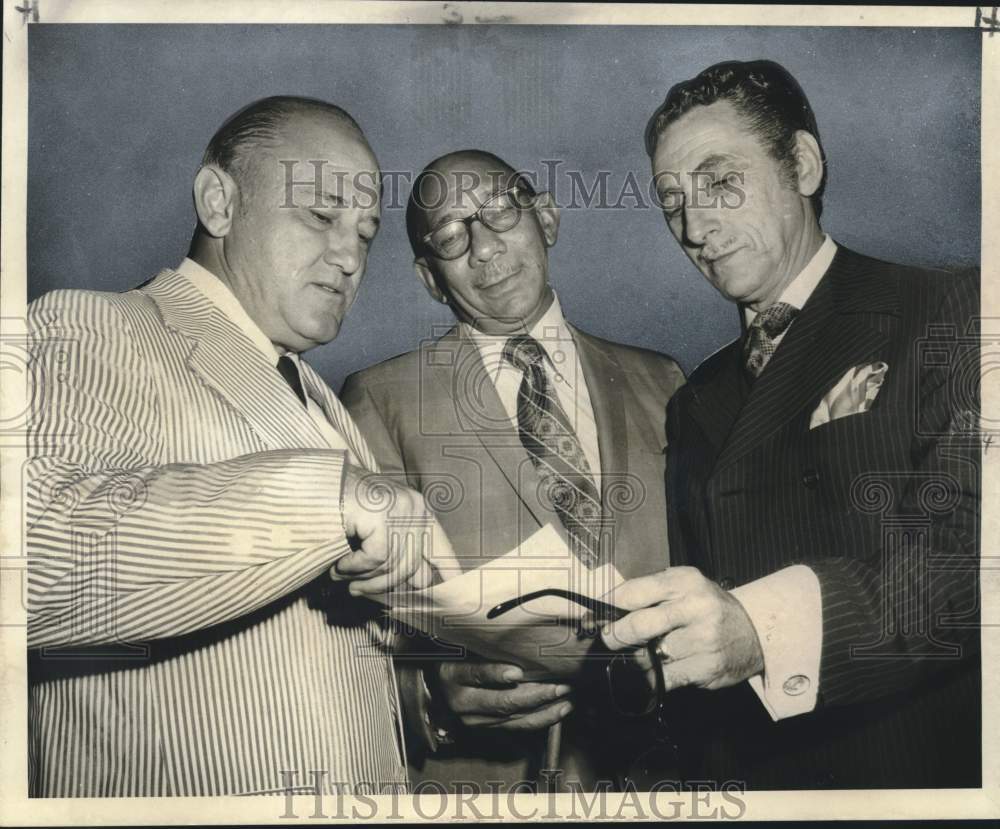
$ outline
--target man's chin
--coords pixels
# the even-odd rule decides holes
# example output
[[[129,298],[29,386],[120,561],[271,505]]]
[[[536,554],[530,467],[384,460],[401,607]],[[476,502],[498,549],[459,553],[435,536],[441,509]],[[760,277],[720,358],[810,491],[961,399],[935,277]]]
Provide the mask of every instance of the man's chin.
[[[295,333],[296,346],[294,350],[301,352],[307,351],[316,347],[330,343],[339,335],[340,323],[332,324],[327,322],[322,325],[301,330]]]

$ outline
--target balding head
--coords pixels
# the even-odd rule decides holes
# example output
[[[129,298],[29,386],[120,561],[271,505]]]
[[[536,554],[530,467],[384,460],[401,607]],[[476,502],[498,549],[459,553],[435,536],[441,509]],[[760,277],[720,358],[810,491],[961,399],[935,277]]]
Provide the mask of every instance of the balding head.
[[[445,154],[430,162],[416,178],[407,204],[406,225],[409,239],[415,256],[420,256],[423,249],[422,239],[429,229],[427,218],[430,212],[438,210],[448,202],[455,203],[464,194],[473,192],[485,181],[490,192],[502,189],[517,176],[515,169],[504,160],[493,154],[482,150],[466,149]]]
[[[245,191],[252,189],[253,176],[249,174],[254,160],[262,150],[275,148],[283,143],[289,129],[302,120],[328,124],[358,138],[367,144],[359,125],[345,110],[331,103],[318,99],[296,96],[272,96],[252,102],[229,117],[214,134],[203,155],[202,166],[214,165],[232,176]]]

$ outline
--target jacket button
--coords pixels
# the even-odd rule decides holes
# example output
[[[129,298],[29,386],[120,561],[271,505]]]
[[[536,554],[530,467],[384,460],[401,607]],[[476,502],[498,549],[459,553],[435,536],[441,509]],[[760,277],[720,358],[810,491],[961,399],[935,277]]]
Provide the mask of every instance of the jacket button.
[[[735,586],[735,580],[731,577],[726,576],[720,579],[718,583],[720,588],[727,591],[732,590]]]
[[[802,484],[809,488],[814,488],[818,485],[820,478],[819,472],[814,469],[806,469],[802,475]]]

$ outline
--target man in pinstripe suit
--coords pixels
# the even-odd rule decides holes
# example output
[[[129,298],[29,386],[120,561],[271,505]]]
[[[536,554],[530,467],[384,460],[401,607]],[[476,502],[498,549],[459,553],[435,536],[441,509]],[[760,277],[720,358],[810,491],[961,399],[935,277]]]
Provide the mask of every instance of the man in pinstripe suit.
[[[979,435],[978,275],[932,272],[877,261],[837,246],[819,225],[826,164],[812,110],[797,82],[775,62],[722,63],[674,86],[649,123],[647,145],[669,229],[705,278],[741,309],[746,334],[702,363],[668,407],[668,490],[671,557],[683,566],[623,585],[614,600],[634,611],[603,634],[610,647],[619,648],[655,640],[668,690],[692,685],[677,702],[677,722],[693,734],[702,758],[690,771],[700,779],[745,781],[752,788],[975,787],[981,784],[978,600]]]
[[[45,295],[29,308],[36,415],[30,437],[27,498],[29,572],[30,792],[33,796],[209,795],[398,788],[407,780],[394,676],[382,628],[362,597],[402,584],[428,585],[431,555],[449,555],[447,540],[417,494],[381,476],[366,443],[333,393],[298,354],[334,338],[359,286],[379,219],[378,164],[356,122],[336,106],[310,99],[283,97],[260,100],[238,112],[212,138],[193,186],[198,223],[187,260],[123,295],[64,290]],[[397,535],[413,535],[414,545],[394,544],[389,523]]]

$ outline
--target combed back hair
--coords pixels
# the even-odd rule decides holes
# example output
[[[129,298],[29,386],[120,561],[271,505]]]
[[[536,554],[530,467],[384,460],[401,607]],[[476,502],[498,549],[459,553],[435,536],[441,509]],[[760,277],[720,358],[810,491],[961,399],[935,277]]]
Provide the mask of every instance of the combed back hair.
[[[425,208],[420,199],[423,182],[433,175],[440,175],[440,167],[452,158],[465,156],[486,162],[492,170],[507,175],[519,172],[496,154],[481,150],[468,149],[450,152],[435,159],[425,166],[414,180],[407,203],[405,221],[408,236],[414,255],[418,257],[424,253],[423,238],[426,234],[425,215]],[[517,183],[531,194],[535,195],[534,188],[524,175],[518,177]],[[452,175],[456,172],[461,173],[460,166]]]
[[[814,113],[805,94],[793,76],[778,63],[766,59],[748,62],[734,61],[722,62],[709,67],[691,79],[679,82],[670,88],[664,101],[649,120],[645,133],[645,145],[648,156],[653,157],[659,139],[670,125],[695,107],[706,106],[719,101],[730,102],[743,118],[749,131],[757,137],[770,155],[781,164],[786,183],[795,186],[795,136],[798,129],[810,133],[817,141],[823,166],[823,176],[819,187],[810,199],[817,218],[822,214],[822,196],[827,180],[826,160]]]
[[[344,109],[320,99],[296,96],[272,96],[254,101],[241,109],[227,119],[211,138],[202,159],[202,165],[216,165],[242,183],[241,176],[246,172],[247,164],[256,149],[280,144],[282,129],[290,118],[298,115],[319,114],[337,119],[353,128],[364,139],[363,134],[359,125]]]

